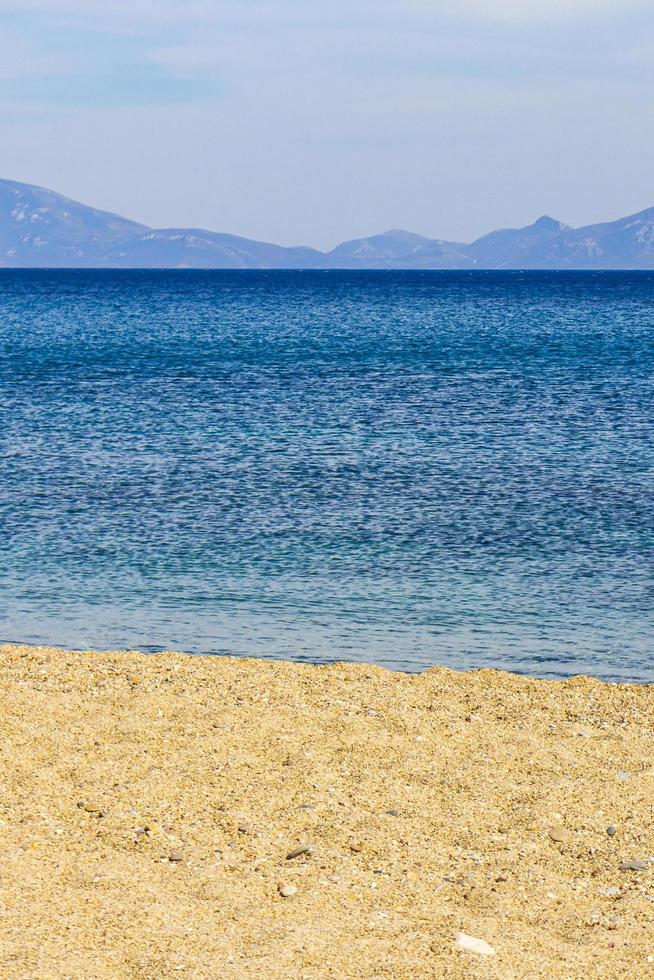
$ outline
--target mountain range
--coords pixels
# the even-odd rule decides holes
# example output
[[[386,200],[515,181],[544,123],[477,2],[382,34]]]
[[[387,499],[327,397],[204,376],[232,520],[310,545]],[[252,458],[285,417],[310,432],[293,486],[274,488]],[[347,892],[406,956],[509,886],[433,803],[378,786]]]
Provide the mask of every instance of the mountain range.
[[[0,268],[99,268],[410,269],[654,269],[654,208],[614,221],[574,229],[546,215],[525,228],[496,230],[468,244],[428,238],[398,229],[365,238],[348,241],[325,253],[308,247],[286,247],[196,228],[152,228],[119,216],[83,205],[52,191],[16,181],[0,180]]]

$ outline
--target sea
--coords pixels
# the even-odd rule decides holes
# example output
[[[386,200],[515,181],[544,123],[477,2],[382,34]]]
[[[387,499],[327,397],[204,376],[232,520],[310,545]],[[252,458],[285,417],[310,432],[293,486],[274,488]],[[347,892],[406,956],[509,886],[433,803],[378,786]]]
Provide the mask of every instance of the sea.
[[[459,669],[491,667],[552,679],[582,673],[614,681],[654,682],[654,272],[47,271],[0,270],[0,641],[96,649],[182,650],[192,654],[270,657],[309,662],[358,661],[414,672],[439,664]]]

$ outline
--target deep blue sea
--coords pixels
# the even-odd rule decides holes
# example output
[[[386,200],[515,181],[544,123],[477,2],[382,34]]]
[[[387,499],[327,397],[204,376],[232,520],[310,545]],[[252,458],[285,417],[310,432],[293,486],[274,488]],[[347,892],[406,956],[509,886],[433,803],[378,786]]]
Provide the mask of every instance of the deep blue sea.
[[[588,673],[610,679],[654,681],[654,273],[291,272],[51,272],[2,270],[0,274],[0,640],[95,648],[181,649],[193,653],[368,661],[413,672],[438,663],[460,668],[491,666],[542,676]]]

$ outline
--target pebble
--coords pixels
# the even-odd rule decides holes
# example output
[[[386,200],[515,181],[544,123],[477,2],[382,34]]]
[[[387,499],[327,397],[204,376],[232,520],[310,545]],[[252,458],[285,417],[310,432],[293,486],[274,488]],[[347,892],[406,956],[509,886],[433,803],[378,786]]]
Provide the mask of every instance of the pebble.
[[[618,778],[622,781],[628,781],[630,777],[629,773],[625,771],[622,771],[618,772]]]
[[[289,852],[286,856],[286,860],[292,860],[302,855],[312,853],[312,849],[311,845],[306,844],[300,845]]]
[[[247,834],[251,832],[251,828],[249,824],[243,822],[238,824],[238,832],[243,834]]]
[[[175,851],[170,853],[168,857],[168,861],[174,863],[178,863],[183,861],[183,855],[179,852]]]
[[[611,837],[615,835],[617,832],[617,826],[613,825],[609,825],[606,829],[606,833]]]
[[[609,888],[608,888],[605,893],[608,897],[614,897],[619,894],[620,894],[620,890],[617,886],[613,886]]]
[[[475,937],[470,936],[462,932],[458,932],[454,937],[456,945],[461,949],[467,952],[470,952],[485,956],[495,955],[496,951],[493,947],[483,940]]]
[[[628,860],[630,861],[625,861],[620,864],[620,870],[631,870],[638,871],[649,870],[650,866],[649,861],[637,860]]]
[[[297,887],[290,884],[278,883],[278,891],[281,896],[285,898],[291,897],[297,893]]]
[[[386,814],[392,816],[399,816],[399,811],[396,809],[390,809],[386,811]]]
[[[84,802],[76,804],[86,812],[91,814],[95,814],[102,818],[105,814],[101,807],[98,805],[90,803],[82,803]]]
[[[554,842],[565,843],[569,841],[571,836],[570,832],[563,825],[555,825],[549,829],[549,836]]]

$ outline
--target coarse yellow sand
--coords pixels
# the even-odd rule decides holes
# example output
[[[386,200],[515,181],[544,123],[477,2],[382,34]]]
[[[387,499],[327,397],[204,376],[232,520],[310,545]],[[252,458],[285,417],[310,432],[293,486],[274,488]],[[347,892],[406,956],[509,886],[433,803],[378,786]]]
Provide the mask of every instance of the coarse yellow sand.
[[[0,794],[0,978],[64,978],[521,978],[654,977],[654,776],[654,694],[650,686],[611,685],[585,678],[548,683],[488,670],[466,673],[435,668],[415,677],[364,665],[313,666],[284,662],[125,653],[81,653],[13,646],[0,648],[2,743]],[[459,932],[486,942],[495,952],[468,952],[454,941]]]

